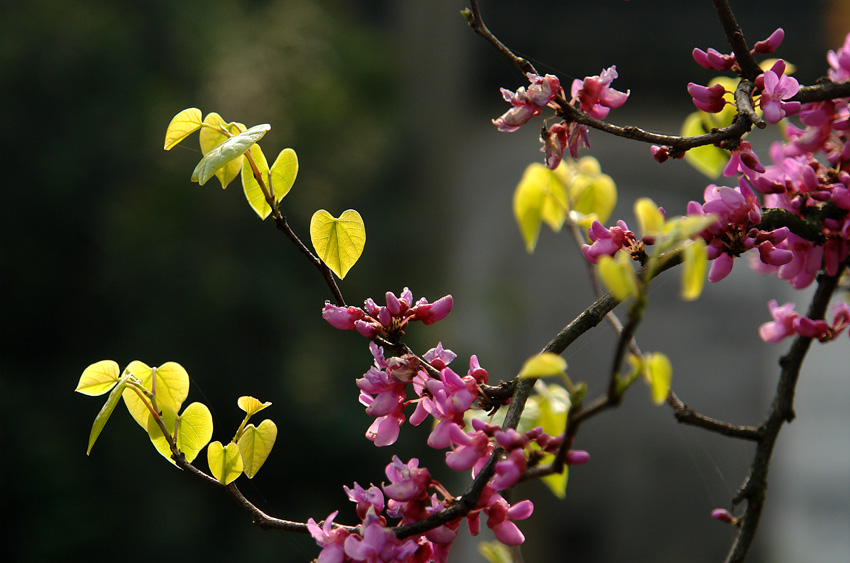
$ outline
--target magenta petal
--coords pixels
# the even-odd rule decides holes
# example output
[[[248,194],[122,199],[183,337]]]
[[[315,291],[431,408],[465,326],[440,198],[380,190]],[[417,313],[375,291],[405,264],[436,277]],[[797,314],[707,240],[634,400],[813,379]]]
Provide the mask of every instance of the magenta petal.
[[[507,519],[492,528],[497,539],[502,543],[512,546],[520,545],[524,542],[525,538],[517,526]]]

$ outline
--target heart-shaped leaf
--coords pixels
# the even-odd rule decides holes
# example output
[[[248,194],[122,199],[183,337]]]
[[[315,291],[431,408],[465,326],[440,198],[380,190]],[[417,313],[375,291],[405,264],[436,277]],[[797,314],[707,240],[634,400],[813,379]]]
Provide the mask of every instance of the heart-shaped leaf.
[[[193,172],[191,180],[196,181],[201,185],[205,184],[216,172],[232,161],[240,157],[262,138],[271,127],[269,124],[260,124],[229,138],[205,154]]]
[[[189,135],[200,128],[202,125],[201,117],[202,115],[200,110],[196,108],[188,108],[174,116],[168,126],[165,137],[164,149],[169,150],[178,144]]]
[[[237,478],[243,471],[243,462],[237,445],[231,441],[225,449],[219,441],[215,441],[210,443],[207,449],[207,455],[209,467],[214,477],[220,482],[225,485],[229,484]]]
[[[561,228],[566,217],[567,209],[566,187],[555,173],[542,164],[534,163],[527,167],[514,193],[513,204],[513,211],[528,252],[533,252],[536,246],[542,221],[544,220],[556,231]]]
[[[258,412],[272,405],[272,402],[262,402],[251,396],[243,396],[238,398],[237,403],[240,409],[246,412],[248,417],[252,416]]]
[[[248,425],[239,440],[238,445],[244,467],[244,472],[248,478],[252,478],[258,471],[265,462],[269,455],[275,442],[277,434],[277,428],[273,421],[266,419],[258,426]]]
[[[199,139],[200,148],[203,155],[207,154],[213,149],[230,138],[219,130],[229,131],[234,136],[245,130],[244,124],[238,123],[228,123],[224,121],[219,114],[212,112],[204,118],[204,123],[210,126],[204,127],[200,130]],[[238,158],[231,161],[214,173],[218,179],[223,189],[233,181],[239,173],[243,162],[242,158]]]
[[[276,202],[280,201],[288,194],[292,187],[296,178],[298,170],[298,161],[297,156],[294,150],[290,148],[286,148],[280,152],[271,168],[272,184]]]
[[[120,371],[118,364],[114,361],[110,360],[103,360],[87,367],[81,376],[75,391],[90,396],[99,396],[109,391],[118,382]]]
[[[120,378],[108,397],[106,402],[96,417],[91,430],[86,454],[89,455],[89,453],[119,401],[127,384],[127,378]]]
[[[156,369],[155,388],[153,370],[142,362],[133,360],[125,370],[125,374],[131,374],[142,382],[143,387],[149,391],[156,393],[157,406],[161,409],[168,407],[177,413],[188,396],[189,384],[189,378],[187,373],[181,365],[174,362],[168,362]],[[149,410],[134,391],[127,389],[124,393],[124,401],[130,413],[140,426],[147,429]]]
[[[166,427],[171,432],[176,425],[177,430],[176,439],[177,448],[184,454],[187,461],[191,463],[211,439],[213,431],[213,424],[210,411],[203,403],[195,402],[189,405],[179,417],[175,416],[174,411],[167,409],[163,411],[163,419]],[[148,431],[156,450],[173,463],[170,447],[167,440],[152,415],[149,415],[148,426]]]
[[[319,257],[341,280],[360,257],[365,245],[365,227],[362,219],[357,211],[350,209],[341,214],[338,220],[325,210],[318,210],[312,217],[310,227],[311,241]]]

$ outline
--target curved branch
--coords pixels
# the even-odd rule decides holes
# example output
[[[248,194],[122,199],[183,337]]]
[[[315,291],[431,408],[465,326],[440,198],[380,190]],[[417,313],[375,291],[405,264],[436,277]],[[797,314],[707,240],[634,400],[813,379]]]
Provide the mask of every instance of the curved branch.
[[[746,509],[741,519],[738,533],[726,559],[726,563],[739,563],[744,560],[753,541],[758,527],[765,500],[767,485],[767,477],[773,449],[783,424],[792,421],[795,416],[793,408],[793,399],[802,364],[813,338],[796,336],[787,354],[780,359],[781,373],[773,403],[767,419],[759,428],[761,435],[749,476],[733,500],[734,505],[746,500]],[[823,319],[828,304],[842,274],[843,268],[834,276],[828,276],[822,272],[818,277],[817,288],[806,316],[812,319]]]
[[[280,213],[279,209],[276,209],[273,217],[276,227],[292,241],[302,254],[318,269],[331,292],[335,301],[336,305],[342,307],[346,306],[345,301],[330,269],[317,257],[313,254],[294,232],[289,225],[284,215]]]
[[[472,30],[493,45],[500,53],[511,61],[524,75],[529,73],[538,74],[535,68],[530,62],[523,58],[516,55],[497,38],[489,29],[485,24],[481,16],[477,0],[470,0],[470,4],[471,10],[462,12],[467,19],[468,24]]]
[[[670,391],[666,402],[673,408],[674,415],[677,421],[681,423],[698,427],[727,436],[748,440],[757,441],[761,439],[760,433],[758,428],[746,426],[737,426],[708,417],[698,413],[689,407],[683,402],[679,398],[674,392]]]

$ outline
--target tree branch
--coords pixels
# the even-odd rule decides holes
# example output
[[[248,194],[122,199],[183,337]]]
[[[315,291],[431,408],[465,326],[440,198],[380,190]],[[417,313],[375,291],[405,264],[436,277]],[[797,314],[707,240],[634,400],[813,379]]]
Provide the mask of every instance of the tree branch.
[[[757,530],[764,505],[767,486],[767,477],[773,449],[783,424],[794,419],[793,401],[802,363],[813,339],[798,335],[794,340],[787,354],[780,359],[781,372],[774,400],[767,419],[759,428],[760,437],[749,476],[732,501],[736,505],[746,500],[746,509],[740,520],[740,527],[726,560],[727,563],[740,563],[744,560],[753,541]],[[823,319],[829,302],[844,268],[842,267],[835,276],[827,276],[824,272],[818,276],[817,288],[806,316],[814,320]]]

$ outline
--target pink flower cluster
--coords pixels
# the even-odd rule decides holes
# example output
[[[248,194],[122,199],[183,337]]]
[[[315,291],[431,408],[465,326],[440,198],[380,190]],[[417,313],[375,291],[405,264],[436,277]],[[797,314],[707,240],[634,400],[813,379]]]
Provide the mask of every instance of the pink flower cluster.
[[[706,240],[709,260],[713,261],[708,277],[709,281],[716,282],[726,277],[732,270],[734,258],[754,248],[758,248],[761,261],[765,264],[773,266],[782,266],[793,260],[793,253],[786,249],[778,248],[777,244],[785,241],[789,234],[788,228],[784,227],[769,231],[763,231],[757,227],[761,221],[761,208],[759,202],[747,181],[742,177],[737,188],[721,187],[711,184],[704,191],[704,205],[694,201],[689,202],[687,209],[689,215],[713,215],[718,219],[702,233],[702,237]]]
[[[374,338],[380,334],[392,338],[402,335],[410,321],[421,321],[428,326],[444,318],[451,311],[453,304],[452,295],[447,295],[430,304],[424,297],[414,304],[412,292],[405,287],[400,297],[391,292],[385,294],[386,306],[379,306],[370,298],[365,301],[365,310],[357,307],[339,307],[326,302],[322,312],[323,318],[336,328],[347,330],[355,330],[367,338]]]
[[[588,231],[588,237],[591,243],[582,245],[582,253],[587,260],[595,264],[602,255],[614,256],[619,250],[624,249],[634,256],[638,255],[644,251],[645,244],[651,244],[653,240],[640,240],[624,221],[618,220],[617,225],[606,229],[600,222],[594,221]]]
[[[692,53],[694,60],[701,66],[710,70],[726,71],[736,67],[737,62],[734,54],[723,54],[712,48],[705,51],[695,48]],[[753,54],[769,54],[775,51],[780,45],[784,38],[784,29],[778,28],[767,38],[756,43],[750,53]]]
[[[527,90],[522,86],[514,93],[502,87],[501,91],[504,99],[512,105],[511,109],[492,122],[497,126],[499,131],[506,132],[512,132],[517,130],[535,116],[539,115],[546,106],[562,91],[558,77],[551,75],[540,76],[529,72],[527,76],[531,83]]]
[[[776,300],[771,300],[768,304],[773,321],[763,324],[759,329],[759,334],[765,342],[774,343],[793,335],[798,334],[804,337],[815,338],[822,342],[833,340],[846,328],[850,325],[850,306],[846,303],[837,303],[832,308],[833,321],[830,325],[824,320],[813,320],[800,315],[794,311],[795,305],[789,302],[779,307]]]
[[[527,90],[521,86],[516,93],[501,88],[504,99],[512,105],[511,109],[497,119],[492,120],[501,132],[513,132],[539,114],[546,105],[558,109],[553,103],[558,94],[563,94],[558,78],[551,75],[539,76],[530,72],[527,76],[531,84]],[[582,80],[574,80],[571,87],[571,99],[569,103],[595,119],[603,119],[611,109],[622,106],[629,96],[629,92],[624,93],[611,88],[611,83],[618,76],[615,65],[602,71],[600,75],[587,77]],[[571,156],[576,159],[579,148],[588,146],[587,126],[574,122],[563,121],[548,128],[544,126],[541,133],[542,151],[545,155],[545,164],[551,169],[555,169],[562,160],[564,151],[568,149]]]
[[[471,470],[475,477],[498,448],[500,459],[495,463],[493,476],[485,486],[477,505],[464,517],[473,536],[480,532],[480,516],[484,514],[497,539],[508,545],[519,545],[525,538],[513,521],[528,518],[534,509],[531,501],[521,501],[511,506],[498,492],[515,485],[525,473],[531,457],[558,451],[564,436],[553,437],[536,428],[524,433],[502,428],[472,417],[469,430],[464,415],[474,406],[488,380],[487,372],[472,355],[466,375],[459,375],[448,366],[457,356],[439,344],[419,358],[412,353],[386,359],[382,346],[370,341],[373,365],[356,383],[360,391],[360,402],[374,419],[365,436],[379,447],[394,444],[406,419],[405,410],[409,405],[416,405],[409,421],[416,426],[431,417],[435,422],[426,442],[430,447],[447,450],[445,460],[447,466],[457,471]],[[387,520],[394,519],[401,525],[417,522],[450,506],[455,500],[415,458],[405,463],[395,456],[385,470],[389,483],[364,489],[356,483],[345,490],[362,522],[356,534],[334,525],[335,511],[321,526],[311,519],[307,527],[322,550],[318,562],[375,561],[446,562],[449,547],[456,537],[462,517],[420,535],[398,540]],[[400,298],[387,292],[387,307],[379,307],[367,299],[366,309],[325,305],[322,317],[339,329],[356,330],[365,336],[398,335],[409,320],[440,320],[451,307],[450,295],[432,304],[422,299],[414,307],[411,293],[406,287]],[[588,462],[588,453],[569,449],[565,463],[575,465]],[[408,387],[413,389],[415,397],[407,398]]]

